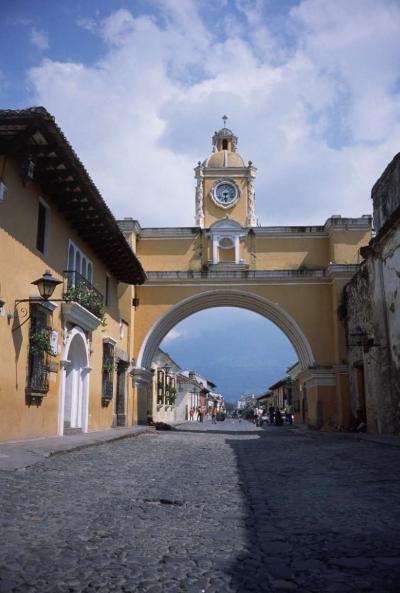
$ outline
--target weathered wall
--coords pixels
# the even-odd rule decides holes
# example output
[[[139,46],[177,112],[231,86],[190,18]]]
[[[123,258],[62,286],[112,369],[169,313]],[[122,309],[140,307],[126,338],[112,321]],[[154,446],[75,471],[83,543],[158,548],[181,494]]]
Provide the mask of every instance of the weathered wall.
[[[372,190],[372,194],[374,213],[374,228],[378,234],[385,223],[400,205],[400,153],[398,153],[387,167],[382,175],[375,184]]]
[[[372,190],[372,196],[374,203],[374,220],[378,233],[364,252],[366,258],[361,270],[344,290],[349,351],[351,405],[354,416],[365,408],[368,432],[377,432],[400,433],[400,155],[396,155]]]

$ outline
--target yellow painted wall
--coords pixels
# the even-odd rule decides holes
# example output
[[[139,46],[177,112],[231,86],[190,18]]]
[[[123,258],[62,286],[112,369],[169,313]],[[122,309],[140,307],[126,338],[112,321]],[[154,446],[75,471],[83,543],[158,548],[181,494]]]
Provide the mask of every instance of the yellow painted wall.
[[[194,239],[139,239],[137,242],[137,253],[145,270],[165,271],[172,270],[179,270],[184,271],[201,269],[201,238],[199,235]]]
[[[363,230],[358,231],[354,230],[348,231],[341,229],[339,230],[334,228],[330,230],[330,239],[329,243],[330,255],[330,260],[332,263],[357,264],[361,262],[359,251],[361,247],[367,245],[371,238],[371,232]]]
[[[23,187],[16,167],[9,161],[5,173],[5,183],[9,189],[5,199],[0,205],[0,266],[1,298],[6,301],[4,317],[0,316],[0,379],[0,440],[35,437],[57,434],[61,372],[59,366],[60,356],[50,358],[58,366],[58,372],[50,373],[50,388],[40,407],[28,407],[25,402],[29,326],[29,322],[13,333],[13,320],[7,320],[7,313],[15,315],[14,300],[38,296],[38,290],[30,284],[48,269],[60,280],[68,262],[68,239],[72,240],[93,263],[93,283],[104,295],[107,270],[104,265],[66,222],[53,205],[49,210],[48,256],[41,253],[36,249],[36,237],[39,194],[46,202],[46,195],[34,184]],[[106,324],[93,331],[91,339],[89,414],[89,430],[96,430],[112,426],[114,401],[106,408],[101,407],[101,390],[103,346],[103,338],[109,336],[117,340],[117,347],[126,349],[126,339],[120,340],[120,316],[130,322],[131,309],[126,298],[120,306],[118,302],[117,282],[111,277],[111,304],[107,311]],[[61,308],[60,303],[52,316],[52,328],[58,332],[58,342],[62,348],[62,331]],[[61,285],[56,288],[53,298],[62,298],[63,289]],[[132,399],[132,386],[128,398]]]
[[[337,419],[336,400],[336,385],[320,385],[318,386],[314,386],[307,389],[308,411],[308,421],[310,426],[317,428],[322,428],[326,423],[330,425],[336,423]]]
[[[314,238],[305,233],[304,238],[298,237],[291,237],[289,233],[286,238],[278,237],[264,238],[256,237],[251,233],[240,240],[240,258],[254,270],[271,270],[324,269],[331,263],[341,264],[358,263],[360,246],[368,244],[370,233],[350,231],[347,234],[347,245],[343,242],[336,246],[332,241],[337,235]],[[160,238],[137,240],[137,253],[146,271],[199,271],[203,265],[212,260],[212,245],[205,232],[198,232],[193,239],[166,239]],[[331,259],[333,250],[335,254],[335,260]],[[344,241],[343,237],[338,237],[339,241]]]
[[[254,241],[256,258],[255,269],[264,270],[300,269],[298,268],[318,269],[326,267],[329,263],[329,242],[327,237],[315,238],[306,238],[258,238]]]
[[[333,356],[332,329],[332,312],[331,289],[330,284],[294,284],[260,285],[239,288],[264,297],[281,306],[296,320],[310,342],[314,354],[319,364],[330,364]],[[188,297],[207,290],[207,286],[186,286],[182,283],[178,286],[164,286],[160,288],[143,285],[137,289],[140,296],[141,304],[136,316],[135,331],[136,336],[135,355],[136,357],[141,344],[150,329],[160,316],[166,312],[171,306]],[[208,290],[216,289],[211,285]],[[230,285],[235,288],[234,284]]]

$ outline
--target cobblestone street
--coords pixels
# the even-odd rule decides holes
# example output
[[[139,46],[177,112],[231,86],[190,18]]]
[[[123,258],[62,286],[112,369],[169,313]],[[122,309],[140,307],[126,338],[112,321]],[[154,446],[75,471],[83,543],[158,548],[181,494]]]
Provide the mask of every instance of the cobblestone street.
[[[177,430],[153,433],[52,457],[23,470],[1,471],[1,502],[0,593],[71,593],[75,592],[186,593],[236,593],[278,591],[338,593],[356,592],[397,593],[400,589],[400,449],[355,439],[347,435],[317,433],[296,428],[268,426],[260,431],[247,422],[227,421],[216,425],[186,424]]]

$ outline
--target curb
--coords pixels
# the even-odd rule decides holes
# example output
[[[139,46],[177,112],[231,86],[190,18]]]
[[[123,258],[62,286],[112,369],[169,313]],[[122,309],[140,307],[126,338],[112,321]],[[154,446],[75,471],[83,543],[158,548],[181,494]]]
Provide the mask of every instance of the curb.
[[[135,432],[122,435],[116,435],[112,437],[106,439],[93,442],[85,443],[80,444],[69,448],[57,450],[49,451],[47,455],[43,457],[47,458],[59,455],[66,454],[70,452],[76,451],[113,442],[130,438],[135,438],[145,434],[155,434],[156,430],[149,426],[146,430],[140,431]]]
[[[20,441],[17,443],[1,443],[5,448],[0,447],[0,471],[12,471],[23,470],[32,466],[46,459],[59,455],[65,455],[72,452],[130,438],[135,438],[147,434],[156,435],[156,429],[147,426],[142,429],[138,429],[122,434],[104,434],[96,439],[96,432],[88,433],[88,441],[79,442],[75,444],[67,441],[63,443],[59,443],[57,448],[53,443],[46,448],[46,439],[37,440],[42,446],[35,444],[35,440]],[[3,463],[1,457],[5,457],[7,461]]]

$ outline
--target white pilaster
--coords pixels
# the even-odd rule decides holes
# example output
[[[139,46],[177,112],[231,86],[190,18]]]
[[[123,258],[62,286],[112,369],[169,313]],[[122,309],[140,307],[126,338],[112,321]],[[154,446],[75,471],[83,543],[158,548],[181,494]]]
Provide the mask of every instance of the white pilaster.
[[[240,263],[240,240],[239,235],[237,235],[234,237],[235,255],[235,263],[238,264]]]

